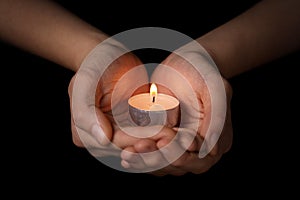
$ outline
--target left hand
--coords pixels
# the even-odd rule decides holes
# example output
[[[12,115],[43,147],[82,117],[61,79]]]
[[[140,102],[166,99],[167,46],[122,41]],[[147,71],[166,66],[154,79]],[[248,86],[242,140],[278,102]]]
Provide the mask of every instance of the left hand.
[[[225,79],[221,78],[223,82],[226,95],[227,109],[225,103],[223,107],[216,109],[226,109],[226,115],[225,122],[218,119],[211,121],[213,109],[212,101],[210,92],[215,92],[209,90],[205,80],[191,64],[191,63],[174,53],[173,53],[156,69],[152,76],[152,82],[160,83],[169,89],[168,91],[163,87],[159,87],[159,92],[173,95],[175,93],[180,102],[181,110],[181,121],[179,129],[175,127],[171,129],[166,128],[162,131],[168,132],[169,135],[168,140],[155,140],[156,145],[153,145],[153,140],[143,141],[137,142],[133,147],[129,147],[125,150],[132,152],[144,153],[144,152],[157,150],[170,143],[175,136],[177,132],[181,132],[180,136],[172,145],[166,146],[165,150],[160,151],[162,155],[154,160],[168,160],[174,156],[175,152],[184,152],[178,159],[161,169],[151,172],[153,175],[164,175],[168,174],[175,175],[182,175],[188,172],[199,174],[205,172],[210,169],[213,165],[219,161],[223,154],[231,148],[233,135],[232,130],[230,104],[232,93],[231,87]],[[123,162],[134,168],[138,163],[142,163],[146,166],[153,165],[153,160],[149,158],[145,157],[136,158],[132,159],[128,152],[123,151],[122,156]],[[183,144],[187,141],[186,137],[195,137],[192,144]],[[205,65],[206,60],[199,56],[200,64]],[[190,52],[191,56],[198,56]],[[217,133],[219,129],[220,134]],[[149,148],[144,148],[146,146]]]

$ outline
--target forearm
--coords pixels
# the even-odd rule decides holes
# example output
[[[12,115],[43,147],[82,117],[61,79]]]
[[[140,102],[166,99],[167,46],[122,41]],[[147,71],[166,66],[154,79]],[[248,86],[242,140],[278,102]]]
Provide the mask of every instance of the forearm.
[[[214,59],[220,71],[224,77],[229,78],[239,74],[289,53],[299,48],[300,46],[300,1],[296,0],[266,0],[259,3],[241,15],[232,20],[227,23],[197,39],[197,41],[205,47]]]
[[[32,0],[8,0],[6,1],[0,1],[0,39],[8,42],[18,47],[68,68],[75,71],[78,69],[82,61],[89,51],[93,48],[100,42],[106,38],[107,36],[97,29],[86,23],[63,8],[50,1]]]

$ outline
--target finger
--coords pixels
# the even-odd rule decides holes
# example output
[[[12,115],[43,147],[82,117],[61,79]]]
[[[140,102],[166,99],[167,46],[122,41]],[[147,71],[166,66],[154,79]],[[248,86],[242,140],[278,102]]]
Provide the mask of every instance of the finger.
[[[231,112],[231,108],[230,104],[232,96],[232,91],[231,87],[227,81],[223,78],[224,88],[227,95],[222,99],[226,99],[221,102],[214,102],[215,105],[210,112],[214,112],[211,117],[211,122],[207,128],[207,132],[204,143],[203,147],[199,153],[199,157],[204,157],[208,153],[212,155],[222,154],[230,149],[232,142],[232,131]],[[207,126],[208,122],[206,122],[203,124]],[[227,105],[222,105],[225,103]]]
[[[98,143],[90,134],[79,128],[76,128],[72,117],[71,118],[71,123],[72,139],[74,144],[79,147],[84,147],[95,157],[114,156],[119,156],[120,154],[120,150],[116,148],[115,149],[113,145],[107,146],[103,146]],[[79,134],[80,132],[80,136]]]
[[[160,151],[165,159],[168,163],[168,164],[172,163],[178,159],[186,150],[183,148],[181,146],[178,142],[179,141],[172,140],[172,141],[168,138],[164,138],[157,142],[157,145]]]
[[[86,131],[86,132],[91,134],[99,143],[103,145],[108,144],[112,136],[112,131],[111,126],[109,121],[99,108],[95,107],[95,95],[96,87],[98,79],[92,75],[88,70],[82,70],[80,73],[78,72],[72,81],[70,85],[70,91],[69,93],[71,101],[72,118],[74,119],[75,128],[79,128]],[[96,80],[91,80],[94,78]]]
[[[128,168],[135,169],[145,169],[146,167],[145,163],[144,163],[142,158],[140,156],[135,150],[132,146],[125,148],[121,153],[121,160],[122,158],[121,165],[126,169],[130,169]]]
[[[147,134],[152,131],[158,131],[157,127],[130,127],[130,133],[124,133],[122,129],[116,130],[113,140],[113,143],[117,145],[121,148],[125,148],[129,146],[133,145],[135,150],[139,153],[140,156],[143,160],[148,169],[157,169],[162,168],[170,164],[166,161],[161,153],[158,149],[159,148],[171,142],[174,138],[176,134],[172,129],[164,127],[155,135],[149,138],[140,139],[140,138],[133,137],[128,134],[140,135],[143,133],[139,133],[146,129]],[[132,161],[129,159],[136,159],[133,157],[131,157],[126,160],[129,165]]]
[[[75,145],[79,147],[85,147],[79,136],[78,132],[75,126],[73,119],[73,117],[71,117],[71,128],[72,136],[72,140]]]
[[[110,122],[105,115],[101,110],[93,106],[82,108],[85,106],[82,106],[80,113],[81,114],[74,115],[74,120],[76,127],[86,131],[86,132],[91,134],[101,145],[108,145],[112,137],[112,130]]]
[[[173,175],[178,176],[183,175],[187,172],[170,164],[170,162],[167,162],[164,166],[156,170],[151,172],[152,175],[158,176]],[[163,148],[172,142],[173,137],[162,137],[157,143],[158,150]],[[164,156],[169,156],[167,155],[161,155],[165,163],[166,161],[166,160]]]
[[[186,172],[201,173],[208,170],[216,161],[218,157],[216,156],[212,156],[208,155],[200,160],[198,156],[197,157],[198,152],[189,152],[180,145],[176,144],[178,143],[172,142],[174,143],[169,143],[172,145],[166,145],[164,149],[160,149],[163,153],[165,159],[169,161],[173,167],[178,168],[177,172],[176,170],[172,171],[173,175],[175,172],[180,174],[180,172]],[[201,146],[200,141],[198,147]]]
[[[204,118],[200,133],[204,139],[203,145],[199,152],[199,158],[205,157],[209,153],[214,155],[218,154],[218,147],[217,143],[224,127],[228,111],[228,103],[231,97],[226,94],[228,89],[223,80],[221,76],[217,73],[211,73],[206,75],[205,79],[207,87],[207,91],[209,92],[209,95],[203,95],[203,101],[204,105],[209,105],[204,107],[204,113],[206,114]]]
[[[120,149],[117,148],[113,145],[103,145],[99,144],[95,138],[84,130],[79,128],[76,128],[76,135],[75,137],[79,140],[82,145],[82,147],[85,147],[89,152],[89,153],[95,157],[114,156],[119,156],[120,154]]]
[[[98,159],[102,159],[100,158],[108,156],[120,157],[120,155],[121,151],[119,149],[115,149],[115,148],[111,146],[109,147],[105,146],[105,148],[88,148],[89,153],[94,157]]]
[[[182,148],[186,149],[188,151],[199,151],[199,150],[201,147],[203,139],[201,137],[196,131],[191,129],[185,128],[180,128],[174,127],[173,130],[176,131],[179,136],[178,139],[178,141]],[[179,135],[178,133],[179,131]]]
[[[118,129],[115,127],[116,129],[114,131],[114,136],[112,140],[112,144],[120,149],[124,149],[129,146],[133,146],[137,141],[138,143],[139,138],[134,137],[124,132],[120,129]]]
[[[160,146],[164,146],[164,144],[168,144],[175,137],[175,133],[172,129],[164,127],[159,129],[155,126],[156,127],[146,127],[140,128],[142,127],[131,128],[131,134],[136,131],[137,132],[141,132],[146,131],[146,134],[148,134],[152,131],[158,131],[160,132],[151,137],[147,138],[140,139],[134,143],[134,148],[139,154],[146,166],[148,171],[149,169],[158,169],[166,166],[169,164],[164,158],[161,153],[158,149]],[[130,160],[127,160],[129,163],[134,161]],[[134,158],[129,158],[132,159],[136,159]],[[123,137],[127,137],[129,136],[125,136]],[[138,134],[141,135],[141,133]]]
[[[152,130],[159,130],[158,133],[149,138],[149,139],[153,139],[153,140],[157,141],[163,138],[169,138],[170,140],[175,139],[176,135],[176,132],[172,129],[168,127],[163,126],[159,126],[160,128],[161,129],[156,129],[158,128],[154,126],[153,128],[155,128]]]
[[[136,143],[134,144],[134,148],[137,152],[141,153],[145,153],[150,152],[157,150],[156,143],[154,140],[150,139],[142,139],[140,140]]]
[[[184,152],[182,155],[168,166],[154,172],[151,173],[154,175],[161,176],[169,174],[172,175],[179,176],[184,174],[188,172],[191,172],[197,174],[203,173],[210,169],[215,163],[219,160],[220,156],[212,156],[208,155],[205,157],[201,159],[199,159],[198,154],[197,152]],[[173,151],[176,151],[173,145]],[[198,147],[202,145],[200,142]],[[178,145],[177,148],[181,148]],[[163,154],[168,157],[170,156]],[[200,135],[199,138],[201,138]],[[181,150],[184,151],[184,149]]]
[[[155,141],[151,139],[142,139],[133,146],[140,155],[147,167],[152,168],[156,168],[156,169],[161,167],[167,165],[167,163],[166,161],[159,150],[158,151],[157,145]]]
[[[72,139],[74,144],[79,147],[84,147],[84,145],[81,140],[78,134],[78,132],[75,125],[72,113],[72,93],[75,77],[74,75],[70,82],[68,89],[68,93],[70,101],[71,118],[71,125]]]
[[[171,139],[175,137],[176,133],[171,129],[166,127],[161,126],[143,127],[124,127],[120,128],[116,126],[114,126],[114,134],[115,132],[112,142],[117,146],[120,148],[126,148],[127,146],[131,146],[136,145],[136,148],[137,146],[139,152],[147,152],[151,151],[151,149],[148,145],[154,144],[152,143],[148,143],[149,141],[153,140],[154,141],[158,141],[162,138],[166,137]],[[140,139],[144,139],[146,141],[145,144],[141,144],[144,142]],[[140,142],[142,143],[137,143]]]

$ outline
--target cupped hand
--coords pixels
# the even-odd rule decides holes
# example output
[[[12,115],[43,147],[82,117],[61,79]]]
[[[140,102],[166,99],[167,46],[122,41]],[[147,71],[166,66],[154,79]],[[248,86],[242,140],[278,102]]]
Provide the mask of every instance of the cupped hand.
[[[169,137],[166,141],[156,140],[156,147],[145,148],[154,142],[152,141],[142,141],[135,143],[134,147],[129,147],[122,152],[123,164],[127,167],[135,168],[156,165],[155,162],[162,160],[169,162],[168,165],[151,173],[157,175],[164,175],[168,174],[175,175],[182,175],[189,172],[197,174],[205,172],[221,159],[222,155],[231,148],[233,135],[232,130],[230,106],[232,91],[230,84],[223,78],[214,67],[212,61],[207,53],[201,49],[198,51],[187,46],[174,52],[157,67],[152,76],[152,82],[158,83],[159,92],[176,96],[180,100],[181,113],[180,126],[172,129],[165,128],[164,130]],[[139,153],[144,153],[148,151],[155,151],[160,148],[161,156],[154,161],[146,157],[129,156],[130,152]],[[168,145],[171,141],[175,141],[172,145]],[[189,139],[194,136],[193,142]],[[174,156],[178,159],[172,160]],[[179,137],[174,137],[180,133]],[[180,155],[175,152],[181,152]],[[137,163],[143,163],[142,165]]]
[[[116,117],[120,121],[127,119],[126,112],[126,102],[132,91],[148,82],[148,76],[144,67],[138,58],[128,51],[120,44],[115,41],[105,41],[93,49],[83,62],[80,68],[71,80],[69,86],[69,94],[71,110],[71,122],[72,138],[75,145],[79,147],[84,147],[88,149],[93,156],[98,157],[120,154],[120,149],[133,144],[137,139],[133,137],[126,137],[120,132],[115,120]],[[143,91],[143,86],[140,90]]]

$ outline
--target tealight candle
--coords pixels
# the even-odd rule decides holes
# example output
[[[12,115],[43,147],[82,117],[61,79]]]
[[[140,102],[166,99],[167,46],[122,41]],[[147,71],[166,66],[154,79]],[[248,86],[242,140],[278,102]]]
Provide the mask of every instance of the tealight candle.
[[[173,127],[177,124],[179,113],[179,101],[174,97],[169,95],[158,93],[156,85],[152,82],[150,89],[150,93],[144,93],[133,96],[128,100],[129,108],[129,112],[132,119],[136,124],[140,126],[159,125],[164,125],[169,127]]]

